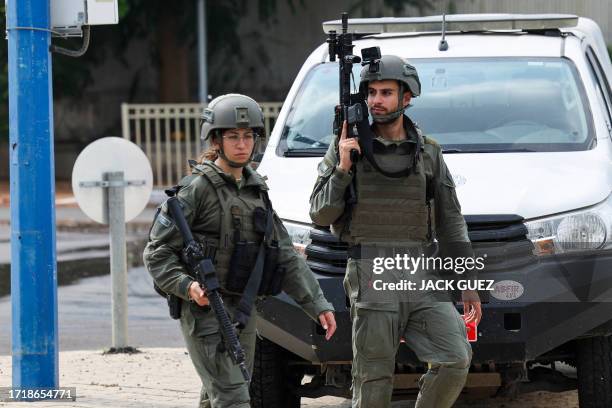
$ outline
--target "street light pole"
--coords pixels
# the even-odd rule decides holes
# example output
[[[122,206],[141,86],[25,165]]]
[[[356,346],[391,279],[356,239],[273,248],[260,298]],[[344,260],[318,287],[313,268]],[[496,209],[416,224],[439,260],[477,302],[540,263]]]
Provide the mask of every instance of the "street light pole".
[[[199,94],[199,103],[207,103],[208,99],[207,67],[206,48],[206,0],[198,0],[197,4],[198,38],[198,50]]]
[[[58,388],[57,293],[57,278],[55,229],[53,133],[52,65],[49,47],[51,42],[50,27],[50,0],[8,0],[6,4],[9,72],[10,181],[11,239],[12,360],[12,388]]]

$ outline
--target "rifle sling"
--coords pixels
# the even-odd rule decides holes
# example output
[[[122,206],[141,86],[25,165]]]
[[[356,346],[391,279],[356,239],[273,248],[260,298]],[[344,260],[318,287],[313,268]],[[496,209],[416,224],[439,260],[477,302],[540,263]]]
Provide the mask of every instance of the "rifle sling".
[[[271,238],[272,234],[273,220],[273,212],[271,204],[266,193],[262,192],[267,209],[266,224],[263,238],[259,248],[257,258],[248,280],[234,316],[234,320],[239,329],[243,329],[247,324],[251,316],[251,310],[258,294],[263,276],[265,258],[266,246]]]
[[[387,177],[394,178],[406,177],[414,171],[416,167],[416,162],[419,152],[421,146],[418,143],[415,153],[415,159],[413,164],[402,170],[397,172],[388,172],[382,169],[377,163],[373,154],[373,143],[374,135],[373,133],[366,115],[361,121],[357,122],[357,126],[360,146],[363,154],[373,167],[380,173]],[[367,106],[364,99],[361,102],[363,111],[367,113]]]

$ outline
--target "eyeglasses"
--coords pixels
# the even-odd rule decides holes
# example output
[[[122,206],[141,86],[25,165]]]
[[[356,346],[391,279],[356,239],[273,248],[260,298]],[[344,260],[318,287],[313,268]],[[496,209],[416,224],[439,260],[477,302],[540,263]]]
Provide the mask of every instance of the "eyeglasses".
[[[249,144],[253,143],[256,138],[257,135],[254,133],[245,133],[245,134],[241,136],[238,134],[233,134],[225,135],[224,134],[223,139],[227,141],[231,144],[236,145],[242,140],[245,144]]]

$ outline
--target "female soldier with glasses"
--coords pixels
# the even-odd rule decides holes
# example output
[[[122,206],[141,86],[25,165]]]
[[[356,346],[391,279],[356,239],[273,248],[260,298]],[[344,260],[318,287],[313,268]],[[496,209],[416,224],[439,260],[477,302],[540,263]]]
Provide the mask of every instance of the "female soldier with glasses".
[[[231,317],[235,315],[257,258],[257,249],[265,239],[266,246],[263,276],[259,285],[258,297],[277,294],[282,290],[294,299],[310,317],[321,324],[326,331],[326,339],[330,339],[336,328],[332,306],[324,297],[317,281],[303,259],[293,248],[292,242],[280,219],[274,214],[270,236],[264,231],[267,218],[260,214],[272,214],[265,181],[249,164],[253,156],[257,139],[264,130],[262,110],[254,100],[244,95],[228,94],[214,99],[204,111],[201,127],[201,137],[203,141],[210,139],[211,148],[202,155],[199,163],[191,162],[192,174],[181,180],[177,195],[188,223],[196,240],[201,243],[204,253],[213,258],[217,276],[221,284],[224,302]],[[145,263],[157,286],[164,292],[182,299],[180,324],[191,359],[203,383],[199,407],[250,407],[249,384],[244,380],[240,370],[222,348],[218,322],[207,306],[209,302],[203,289],[185,267],[181,260],[183,241],[164,202],[153,225],[144,254]],[[255,344],[255,309],[251,308],[248,323],[240,332],[239,339],[245,351],[248,369],[252,373]]]

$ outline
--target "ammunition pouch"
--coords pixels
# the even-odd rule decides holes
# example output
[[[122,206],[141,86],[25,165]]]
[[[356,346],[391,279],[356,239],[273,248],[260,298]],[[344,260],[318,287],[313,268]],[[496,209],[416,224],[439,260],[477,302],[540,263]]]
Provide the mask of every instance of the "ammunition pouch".
[[[169,314],[171,318],[176,320],[180,319],[181,315],[182,299],[179,297],[172,294],[168,294],[170,295],[167,295],[167,302],[169,309]]]
[[[278,294],[281,292],[283,280],[285,275],[286,269],[283,267],[278,266],[279,247],[277,241],[271,241],[271,244],[266,246],[264,267],[262,281],[259,290],[259,296],[273,296]]]
[[[154,283],[154,289],[158,294],[166,299],[169,309],[169,314],[171,318],[176,320],[180,319],[181,315],[182,299],[175,295],[166,293]]]
[[[248,282],[254,266],[257,260],[260,244],[254,242],[240,241],[235,244],[230,264],[226,286],[226,290],[234,292],[243,293]],[[263,270],[263,274],[258,291],[258,296],[264,296],[275,295],[280,293],[285,272],[285,268],[279,268],[277,264],[278,263],[279,247],[277,241],[271,241],[270,245],[265,245],[265,257]]]
[[[254,265],[256,261],[260,244],[255,242],[246,241],[242,240],[235,243],[233,252],[231,258],[226,284],[226,290],[233,292],[242,293],[248,281]]]

